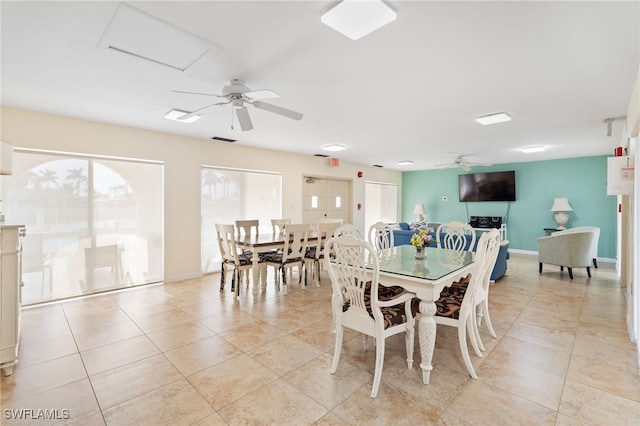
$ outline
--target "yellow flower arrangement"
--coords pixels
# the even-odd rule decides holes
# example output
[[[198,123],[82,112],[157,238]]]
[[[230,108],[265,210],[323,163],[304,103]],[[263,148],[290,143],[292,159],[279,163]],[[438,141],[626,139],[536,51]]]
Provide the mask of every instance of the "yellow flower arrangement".
[[[411,243],[414,247],[419,248],[421,248],[425,246],[428,246],[433,237],[427,233],[428,232],[424,230],[420,230],[419,233],[413,235],[411,239]]]

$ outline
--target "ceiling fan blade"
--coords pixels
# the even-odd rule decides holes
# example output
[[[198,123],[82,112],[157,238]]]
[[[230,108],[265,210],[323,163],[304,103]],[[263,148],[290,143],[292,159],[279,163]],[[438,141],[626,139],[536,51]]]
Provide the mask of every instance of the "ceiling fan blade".
[[[295,120],[300,120],[303,118],[303,114],[275,105],[259,101],[254,101],[256,102],[251,103],[257,108],[261,109],[281,115]]]
[[[197,115],[202,111],[206,109],[210,108],[214,106],[218,106],[227,104],[230,102],[219,102],[221,103],[217,103],[211,104],[188,113],[184,115],[177,118],[179,120],[185,120],[193,116]]]
[[[279,98],[280,96],[276,93],[268,89],[260,89],[262,90],[257,90],[244,93],[243,95],[248,97],[254,100],[268,99]]]
[[[192,92],[188,91],[172,90],[173,93],[187,94],[198,95],[207,96],[211,96],[220,98],[224,98],[224,96],[213,94],[208,93]]]
[[[246,107],[236,108],[236,113],[240,126],[243,131],[247,131],[253,129],[253,126],[249,115],[248,110]]]

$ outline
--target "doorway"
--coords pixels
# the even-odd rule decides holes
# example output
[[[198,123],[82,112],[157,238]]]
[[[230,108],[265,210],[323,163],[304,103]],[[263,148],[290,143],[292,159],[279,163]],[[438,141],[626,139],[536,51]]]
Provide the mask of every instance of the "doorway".
[[[350,190],[351,182],[347,180],[332,179],[309,176],[304,176],[302,184],[302,222],[315,224],[319,223],[321,219],[342,219],[344,223],[350,222]]]

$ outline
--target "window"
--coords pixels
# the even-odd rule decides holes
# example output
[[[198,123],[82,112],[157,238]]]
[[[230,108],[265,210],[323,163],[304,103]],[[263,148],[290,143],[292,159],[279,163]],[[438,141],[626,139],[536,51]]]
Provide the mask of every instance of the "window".
[[[281,218],[282,213],[281,204],[282,178],[280,174],[267,172],[209,167],[202,167],[201,172],[201,265],[203,273],[219,271],[221,258],[215,230],[215,223],[234,224],[236,220],[251,219],[258,219],[260,223],[260,232],[272,232],[270,219]]]
[[[14,172],[3,184],[4,199],[3,208],[9,221],[26,225],[27,235],[23,242],[23,304],[32,304],[163,280],[163,167],[161,163],[16,150],[14,157]]]

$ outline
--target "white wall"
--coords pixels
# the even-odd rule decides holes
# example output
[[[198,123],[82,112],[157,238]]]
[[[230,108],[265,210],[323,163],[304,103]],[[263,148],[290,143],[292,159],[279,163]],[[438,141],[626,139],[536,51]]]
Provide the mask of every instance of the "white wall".
[[[364,212],[365,180],[395,183],[402,194],[402,172],[340,162],[340,167],[331,167],[327,158],[314,157],[246,147],[238,144],[231,144],[155,132],[3,107],[1,111],[1,130],[0,139],[19,148],[25,148],[162,161],[165,165],[164,193],[165,199],[164,223],[165,235],[165,281],[172,281],[200,275],[200,165],[209,165],[279,172],[283,175],[283,217],[290,217],[295,221],[301,220],[302,176],[306,174],[322,177],[332,177],[352,180],[352,222],[364,232]],[[401,218],[401,197],[399,197],[397,209]],[[363,210],[357,211],[354,206],[362,202]],[[358,170],[363,172],[363,178],[356,177]]]

